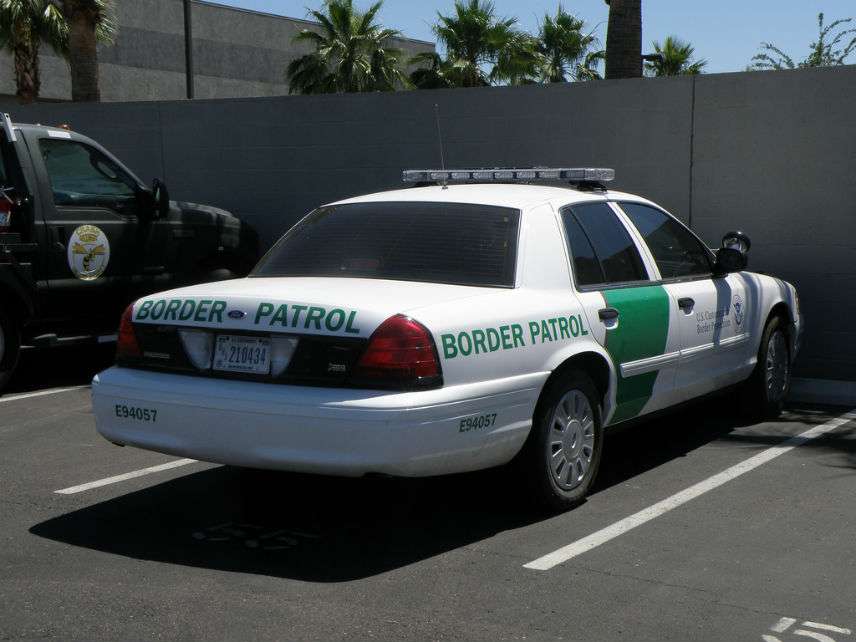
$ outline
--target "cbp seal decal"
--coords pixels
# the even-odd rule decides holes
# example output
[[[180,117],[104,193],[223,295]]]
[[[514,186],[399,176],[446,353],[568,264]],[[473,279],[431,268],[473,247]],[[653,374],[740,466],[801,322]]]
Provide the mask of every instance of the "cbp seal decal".
[[[81,225],[74,230],[68,244],[67,254],[69,267],[74,275],[78,278],[85,281],[95,280],[103,274],[108,265],[110,257],[110,248],[108,238],[100,228],[92,225]]]
[[[735,315],[735,322],[737,326],[741,325],[744,319],[745,315],[744,303],[742,297],[739,295],[734,295],[732,303],[734,309]]]

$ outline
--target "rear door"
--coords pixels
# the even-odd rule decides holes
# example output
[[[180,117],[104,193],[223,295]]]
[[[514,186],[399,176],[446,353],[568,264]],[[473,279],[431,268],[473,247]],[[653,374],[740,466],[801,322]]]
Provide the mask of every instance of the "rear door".
[[[679,334],[672,320],[672,309],[670,295],[663,286],[652,282],[652,275],[635,242],[616,212],[605,202],[567,206],[561,212],[573,264],[574,281],[580,299],[585,307],[596,338],[602,343],[612,359],[617,372],[616,410],[610,423],[616,423],[670,405],[673,400],[675,370],[679,356]]]
[[[691,231],[667,213],[648,204],[621,201],[620,207],[644,240],[658,270],[663,286],[672,296],[680,325],[681,355],[675,392],[682,399],[692,398],[736,382],[741,376],[740,364],[745,361],[743,354],[749,343],[746,318],[747,294],[743,279],[739,274],[716,278],[713,274],[713,255]]]

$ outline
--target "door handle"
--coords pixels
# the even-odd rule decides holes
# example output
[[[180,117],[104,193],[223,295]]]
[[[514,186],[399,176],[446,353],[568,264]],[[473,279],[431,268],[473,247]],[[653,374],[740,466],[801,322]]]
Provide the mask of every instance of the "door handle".
[[[678,304],[679,308],[686,312],[690,310],[694,307],[695,303],[694,299],[689,297],[686,297],[678,299]]]
[[[598,313],[600,320],[605,321],[616,320],[619,316],[619,312],[617,309],[610,307],[605,307],[607,308],[600,309]]]

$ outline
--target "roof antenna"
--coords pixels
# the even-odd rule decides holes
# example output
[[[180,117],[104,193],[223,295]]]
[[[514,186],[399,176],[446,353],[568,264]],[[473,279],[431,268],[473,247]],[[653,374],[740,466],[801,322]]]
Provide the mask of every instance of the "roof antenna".
[[[444,173],[446,169],[445,162],[444,147],[440,119],[440,114],[439,105],[435,103],[434,107],[436,124],[437,128],[440,151],[441,165],[441,169]],[[441,182],[442,188],[445,190],[449,188],[445,177]]]

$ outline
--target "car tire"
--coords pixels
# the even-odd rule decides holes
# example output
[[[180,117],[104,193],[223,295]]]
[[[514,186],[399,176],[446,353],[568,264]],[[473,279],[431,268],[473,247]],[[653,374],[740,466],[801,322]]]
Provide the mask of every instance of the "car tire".
[[[20,352],[20,330],[17,322],[8,312],[0,307],[0,391],[1,393],[10,380],[18,363]]]
[[[740,392],[743,414],[751,419],[766,420],[775,419],[782,411],[785,399],[790,389],[791,371],[791,358],[786,323],[781,317],[775,316],[769,320],[763,332],[758,354],[758,362],[750,378],[745,381]]]
[[[603,429],[598,391],[589,376],[580,371],[571,371],[555,378],[542,393],[533,416],[533,425],[528,439],[516,462],[532,496],[542,507],[555,512],[567,510],[581,503],[588,493],[597,475],[603,450]]]

